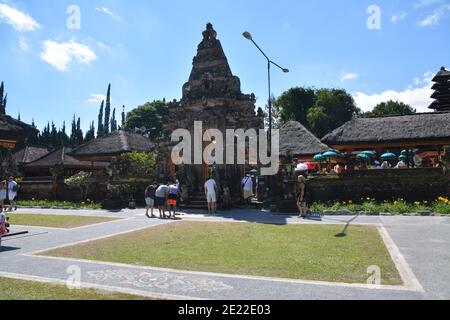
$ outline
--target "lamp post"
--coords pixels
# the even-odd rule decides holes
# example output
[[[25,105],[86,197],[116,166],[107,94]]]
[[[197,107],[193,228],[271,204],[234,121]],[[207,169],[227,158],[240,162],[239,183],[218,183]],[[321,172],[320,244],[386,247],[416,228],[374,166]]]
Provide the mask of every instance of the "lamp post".
[[[243,33],[244,38],[252,42],[256,47],[263,55],[267,59],[268,82],[268,89],[269,97],[268,101],[269,115],[269,121],[268,144],[268,148],[270,155],[272,152],[271,148],[272,138],[272,129],[273,125],[272,116],[272,109],[271,86],[271,66],[273,65],[280,69],[283,73],[289,73],[289,69],[281,67],[281,66],[270,59],[254,40],[252,34],[247,31]],[[270,176],[269,182],[270,188],[270,197],[273,202],[273,180]]]
[[[272,120],[272,109],[271,88],[271,65],[273,65],[277,67],[285,73],[289,73],[289,69],[284,68],[270,59],[266,54],[258,45],[253,39],[253,38],[250,32],[244,32],[243,35],[246,39],[252,42],[263,55],[266,59],[267,60],[268,80],[268,85],[269,97],[268,101],[269,113],[269,150],[271,149],[271,145],[272,129],[273,125]]]

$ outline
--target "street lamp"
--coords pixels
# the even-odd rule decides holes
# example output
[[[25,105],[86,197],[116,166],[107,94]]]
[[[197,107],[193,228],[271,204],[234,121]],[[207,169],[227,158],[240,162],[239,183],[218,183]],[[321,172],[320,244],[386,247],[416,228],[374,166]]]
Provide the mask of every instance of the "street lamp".
[[[271,146],[271,140],[272,126],[273,128],[272,121],[272,109],[271,88],[271,65],[278,67],[281,71],[285,73],[289,73],[289,69],[281,67],[280,65],[271,60],[253,39],[252,35],[251,33],[247,31],[243,33],[244,38],[252,42],[263,55],[266,59],[267,60],[268,78],[268,82],[269,98],[268,102],[269,112],[269,146]]]
[[[266,54],[258,45],[253,39],[253,35],[247,31],[243,33],[244,38],[252,42],[263,55],[267,59],[268,79],[268,85],[269,97],[268,101],[269,115],[269,131],[268,144],[269,142],[268,148],[271,155],[272,129],[273,125],[272,116],[272,110],[271,87],[271,65],[278,67],[281,71],[285,73],[289,73],[289,69],[281,67],[281,66],[270,59]],[[273,188],[273,179],[270,179],[270,191],[272,194]],[[273,196],[271,193],[271,197]]]

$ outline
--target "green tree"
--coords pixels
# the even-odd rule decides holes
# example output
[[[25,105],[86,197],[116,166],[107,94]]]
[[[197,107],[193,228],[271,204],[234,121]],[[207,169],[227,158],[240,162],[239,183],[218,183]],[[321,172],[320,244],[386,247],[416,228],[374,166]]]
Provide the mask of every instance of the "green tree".
[[[156,154],[148,152],[132,152],[130,153],[126,153],[121,155],[123,167],[124,167],[126,172],[133,175],[136,174],[151,173],[155,167],[156,163]]]
[[[95,139],[95,126],[94,121],[92,121],[89,129],[86,133],[84,140],[86,142],[88,142],[94,139]]]
[[[4,94],[4,84],[5,83],[1,82],[0,89],[0,115],[5,115],[6,113],[6,108],[7,98],[7,94],[5,97]]]
[[[92,174],[91,173],[87,173],[82,171],[75,175],[71,177],[64,180],[64,183],[70,187],[77,188],[81,191],[80,192],[81,201],[85,201],[87,198],[87,194],[88,196],[89,189],[93,183],[91,179]]]
[[[417,111],[409,105],[401,102],[390,100],[387,102],[383,102],[376,105],[372,111],[364,113],[363,116],[380,117],[384,116],[399,115],[408,115],[415,114]]]
[[[97,138],[101,137],[103,134],[103,119],[104,105],[104,101],[102,101],[99,112],[98,117],[97,135]]]
[[[164,117],[168,117],[168,106],[165,100],[162,101],[158,100],[157,101],[149,102],[143,105],[139,106],[127,114],[125,124],[125,129],[131,131],[138,129],[145,128],[146,133],[148,133],[149,137],[154,139],[162,136],[164,128],[163,121]]]
[[[111,119],[111,132],[117,131],[118,130],[116,118],[116,110],[114,107],[113,112]]]
[[[123,107],[121,117],[121,128],[124,128],[125,126],[125,107],[123,104]]]
[[[317,137],[322,137],[329,132],[341,126],[361,113],[360,109],[356,107],[353,97],[344,90],[342,89],[319,89],[316,94],[316,100],[313,108],[308,112],[307,116],[308,126]]]
[[[279,123],[279,127],[290,120],[296,120],[308,128],[307,116],[308,110],[313,107],[316,99],[316,94],[315,90],[311,88],[296,87],[290,89],[282,94],[279,98],[273,101],[274,107],[274,115],[278,118],[273,122]]]
[[[103,126],[103,130],[104,134],[108,134],[110,131],[110,126],[111,106],[111,84],[109,84],[108,87],[106,100],[105,109],[105,114]]]

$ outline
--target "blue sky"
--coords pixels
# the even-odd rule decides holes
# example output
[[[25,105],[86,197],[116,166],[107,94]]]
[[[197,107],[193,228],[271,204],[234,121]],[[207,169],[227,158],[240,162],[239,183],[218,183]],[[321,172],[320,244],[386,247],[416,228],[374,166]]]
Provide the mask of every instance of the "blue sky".
[[[73,115],[81,116],[84,129],[97,117],[101,95],[105,95],[108,83],[112,83],[113,106],[120,108],[124,104],[128,111],[140,104],[156,99],[180,99],[182,86],[189,76],[192,60],[206,23],[212,22],[229,60],[233,73],[241,78],[243,93],[256,93],[258,106],[264,106],[267,100],[266,67],[264,59],[252,44],[242,37],[242,31],[250,31],[256,40],[275,61],[291,70],[289,74],[273,71],[273,92],[276,96],[292,86],[337,87],[344,88],[353,94],[358,105],[366,110],[378,102],[392,98],[412,104],[417,109],[424,111],[430,102],[430,78],[443,64],[450,68],[450,43],[448,39],[450,28],[450,0],[378,0],[304,1],[292,0],[264,1],[260,0],[224,1],[177,1],[111,0],[107,1],[79,0],[0,0],[0,80],[4,81],[9,98],[7,113],[15,117],[20,112],[22,119],[29,122],[33,118],[40,129],[51,119],[59,126],[65,120],[68,126]],[[80,9],[80,29],[68,29],[67,22],[71,15],[66,12],[72,4]],[[379,28],[369,29],[366,22],[376,22],[372,5],[376,5],[380,15]]]

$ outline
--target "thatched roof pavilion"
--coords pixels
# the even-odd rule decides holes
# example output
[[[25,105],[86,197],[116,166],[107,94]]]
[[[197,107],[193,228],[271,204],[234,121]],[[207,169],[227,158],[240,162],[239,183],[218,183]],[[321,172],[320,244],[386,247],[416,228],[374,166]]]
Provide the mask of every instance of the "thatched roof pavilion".
[[[0,147],[10,149],[14,148],[17,142],[31,136],[37,132],[36,128],[32,126],[20,121],[13,118],[9,116],[0,114]]]
[[[67,171],[65,175],[71,175],[81,170],[85,171],[89,171],[105,169],[110,164],[105,162],[97,162],[93,163],[88,161],[81,161],[70,155],[71,150],[73,149],[64,147],[60,149],[50,153],[30,163],[22,165],[22,167],[26,174],[36,176],[43,175],[45,176],[51,174],[51,169],[58,166]]]
[[[301,160],[311,160],[317,154],[327,151],[329,147],[323,143],[313,134],[297,121],[289,121],[280,130],[280,155],[285,156],[290,155]]]
[[[26,147],[18,151],[13,154],[13,161],[14,161],[16,165],[22,165],[30,163],[35,161],[49,154],[49,150],[45,147],[39,146],[26,146]]]
[[[70,154],[77,159],[87,161],[106,161],[110,162],[114,157],[119,157],[124,153],[132,152],[136,151],[141,152],[150,152],[155,150],[156,144],[149,139],[139,134],[136,134],[125,131],[117,131],[91,141],[73,150]]]
[[[440,148],[443,146],[450,145],[450,112],[438,112],[436,113],[424,113],[411,115],[368,118],[357,118],[346,123],[325,136],[321,141],[331,147],[341,151],[352,151],[368,149],[372,150],[395,148],[416,148],[430,146]]]

